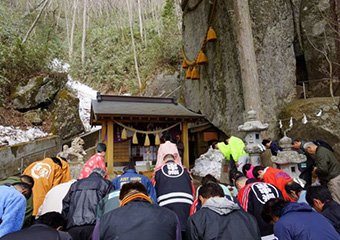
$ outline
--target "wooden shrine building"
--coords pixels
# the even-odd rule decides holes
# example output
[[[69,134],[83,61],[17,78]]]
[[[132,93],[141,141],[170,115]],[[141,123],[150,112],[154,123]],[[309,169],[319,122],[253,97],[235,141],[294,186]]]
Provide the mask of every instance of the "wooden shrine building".
[[[159,142],[167,131],[174,137],[180,134],[184,147],[184,151],[182,155],[182,163],[189,168],[189,150],[188,123],[197,121],[199,119],[204,118],[203,115],[195,113],[187,109],[182,105],[178,103],[176,98],[137,97],[133,96],[125,96],[101,95],[98,91],[96,99],[91,101],[91,117],[90,121],[91,125],[98,125],[102,126],[102,141],[107,144],[107,150],[105,158],[107,165],[109,175],[113,175],[113,167],[123,165],[130,161],[134,161],[139,164],[148,161],[156,162],[157,151]]]

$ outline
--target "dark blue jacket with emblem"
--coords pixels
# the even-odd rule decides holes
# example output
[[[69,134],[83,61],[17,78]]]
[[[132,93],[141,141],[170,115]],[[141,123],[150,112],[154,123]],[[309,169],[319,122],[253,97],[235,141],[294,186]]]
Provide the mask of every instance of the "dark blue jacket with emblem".
[[[190,213],[190,209],[191,205],[195,199],[195,189],[193,183],[192,178],[189,172],[185,167],[175,163],[174,161],[168,161],[166,164],[156,169],[152,178],[152,182],[156,190],[157,195],[157,199],[159,206],[168,208],[176,213],[179,219],[181,225],[182,231],[185,231],[186,226],[186,222],[188,218]]]

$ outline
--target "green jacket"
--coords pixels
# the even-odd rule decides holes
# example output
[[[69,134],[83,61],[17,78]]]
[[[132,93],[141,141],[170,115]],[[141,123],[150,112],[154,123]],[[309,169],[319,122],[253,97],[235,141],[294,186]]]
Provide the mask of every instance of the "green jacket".
[[[232,136],[231,136],[229,140],[229,141],[228,145],[222,142],[218,143],[217,145],[219,149],[223,154],[226,158],[228,160],[232,159],[230,157],[231,155],[233,159],[236,163],[240,157],[245,155],[249,155],[244,150],[245,145],[243,141],[239,138]]]
[[[98,204],[97,207],[97,219],[98,219],[103,215],[108,212],[113,210],[119,207],[120,204],[119,199],[120,190],[114,190],[114,191],[105,196]]]
[[[231,153],[230,149],[230,145],[226,145],[224,142],[220,142],[218,143],[217,144],[219,150],[220,150],[227,160],[230,160]]]
[[[30,226],[31,225],[31,221],[33,210],[33,196],[32,194],[30,198],[26,200],[26,208],[24,220],[22,229],[23,228],[26,228]],[[17,182],[21,182],[20,176],[12,176],[2,181],[0,181],[0,185],[9,184],[13,184]]]
[[[327,183],[332,179],[340,175],[340,167],[339,162],[335,156],[331,151],[324,147],[320,146],[318,146],[316,150],[315,157],[316,164],[317,170],[316,168],[316,173],[322,183]]]

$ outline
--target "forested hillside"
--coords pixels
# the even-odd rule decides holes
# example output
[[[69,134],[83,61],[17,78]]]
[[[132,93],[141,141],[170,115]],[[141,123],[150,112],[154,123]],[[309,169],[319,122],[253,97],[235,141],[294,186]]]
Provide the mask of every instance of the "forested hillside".
[[[50,63],[55,57],[70,64],[70,73],[73,78],[104,92],[137,94],[154,69],[165,64],[178,64],[179,59],[181,35],[180,22],[181,12],[178,8],[178,0],[72,0],[1,0],[0,5],[0,82],[2,90],[1,101],[5,99],[9,92],[9,88],[19,82],[23,82],[33,76],[50,71]]]

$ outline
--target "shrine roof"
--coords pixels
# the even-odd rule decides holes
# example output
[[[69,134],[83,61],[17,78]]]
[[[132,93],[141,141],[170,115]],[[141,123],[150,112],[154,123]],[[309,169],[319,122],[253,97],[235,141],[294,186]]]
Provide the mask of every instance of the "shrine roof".
[[[149,120],[153,119],[162,120],[184,120],[193,121],[205,117],[202,115],[191,111],[179,103],[178,103],[176,98],[166,98],[148,97],[128,96],[101,95],[98,92],[97,99],[91,101],[91,124],[99,124],[100,119],[130,119]]]

